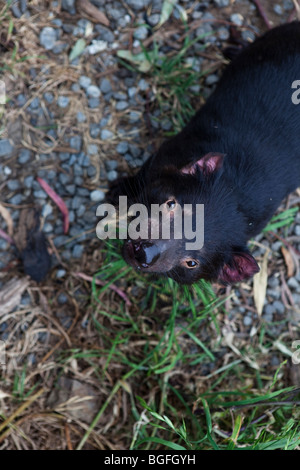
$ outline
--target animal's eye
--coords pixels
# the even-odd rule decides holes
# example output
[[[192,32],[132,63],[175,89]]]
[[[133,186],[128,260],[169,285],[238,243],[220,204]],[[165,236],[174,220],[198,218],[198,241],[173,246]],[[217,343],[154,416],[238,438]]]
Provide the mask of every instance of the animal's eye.
[[[175,209],[176,205],[176,200],[172,199],[171,199],[166,202],[166,204],[169,211],[170,209],[170,211]]]
[[[188,267],[190,269],[196,268],[199,264],[200,263],[196,260],[190,259],[191,260],[186,260],[185,263],[186,267]]]

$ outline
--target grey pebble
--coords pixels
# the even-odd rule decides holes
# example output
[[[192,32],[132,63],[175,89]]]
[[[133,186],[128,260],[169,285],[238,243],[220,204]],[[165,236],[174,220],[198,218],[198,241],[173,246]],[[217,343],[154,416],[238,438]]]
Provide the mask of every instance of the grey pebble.
[[[61,278],[65,276],[66,274],[66,270],[64,269],[58,269],[56,273],[56,278],[60,279]],[[60,301],[59,303],[61,303]]]
[[[103,78],[100,83],[100,88],[101,92],[105,94],[111,92],[112,90],[111,84],[109,80],[107,78]]]
[[[223,7],[229,6],[229,0],[214,0],[214,2],[216,5],[217,6],[221,8],[222,7]]]
[[[102,191],[98,189],[96,189],[90,193],[90,199],[94,202],[100,202],[104,201],[105,197],[105,193]]]
[[[89,98],[88,101],[88,107],[92,109],[95,109],[99,107],[100,106],[100,102],[99,98]]]
[[[69,12],[71,15],[75,15],[76,14],[75,1],[76,0],[62,0],[62,9]]]
[[[9,198],[9,203],[14,205],[18,205],[22,203],[23,199],[22,195],[21,194],[18,194],[14,195],[10,200]]]
[[[116,110],[121,111],[126,109],[129,105],[127,101],[118,101],[116,104]]]
[[[134,10],[138,11],[145,8],[146,7],[150,4],[151,0],[127,0],[127,4]]]
[[[146,91],[149,87],[150,86],[148,82],[144,79],[140,79],[142,80],[139,80],[138,85],[139,89],[143,91]]]
[[[65,108],[69,105],[69,101],[70,101],[68,97],[64,96],[60,96],[57,101],[57,105],[61,108]]]
[[[94,144],[89,144],[87,148],[87,153],[90,155],[95,155],[99,154],[99,150],[98,145]]]
[[[276,300],[273,304],[274,307],[276,312],[280,314],[283,314],[285,312],[285,308],[283,303],[280,301]]]
[[[78,82],[79,82],[80,87],[85,88],[83,89],[87,89],[91,84],[91,78],[83,75],[83,76],[80,77]]]
[[[19,181],[17,180],[10,180],[9,182],[8,180],[7,187],[10,189],[8,190],[14,191],[18,189],[19,189],[20,185]]]
[[[109,140],[113,138],[114,136],[113,132],[109,131],[111,130],[106,129],[102,129],[101,132],[101,140]]]
[[[25,148],[23,150],[22,148],[19,154],[18,161],[20,164],[24,164],[28,162],[30,159],[32,154],[30,150]]]
[[[234,23],[234,24],[238,26],[242,26],[244,21],[244,17],[240,14],[239,13],[235,13],[230,16],[230,21]]]
[[[15,2],[11,7],[11,9],[13,14],[16,18],[20,18],[22,15],[22,14],[21,10],[20,10],[18,5]]]
[[[143,40],[147,38],[149,30],[149,28],[143,25],[144,26],[138,26],[140,27],[136,28],[133,34],[134,38],[139,40]]]
[[[82,146],[82,137],[79,135],[75,135],[70,138],[70,147],[78,151],[80,151]]]
[[[32,175],[27,176],[24,180],[24,184],[27,189],[31,188],[33,184],[34,178]]]
[[[127,152],[129,147],[127,142],[125,141],[123,141],[119,143],[116,148],[117,152],[122,155],[126,153]]]
[[[54,101],[54,95],[50,92],[45,92],[43,96],[46,101],[50,104]]]
[[[76,258],[81,258],[84,250],[84,246],[82,245],[76,244],[73,249],[72,254],[73,257]]]
[[[113,170],[112,170],[107,173],[107,177],[108,181],[112,182],[113,181],[117,179],[118,178],[118,174],[117,171]]]
[[[46,50],[50,50],[53,49],[57,39],[57,34],[55,29],[51,27],[44,27],[41,32],[39,37],[40,43]]]
[[[78,123],[82,123],[86,121],[87,119],[85,115],[85,114],[80,111],[78,111],[76,117]]]
[[[118,166],[118,162],[115,160],[109,160],[105,161],[105,166],[107,171],[116,170]]]
[[[280,16],[283,15],[283,10],[281,5],[277,4],[275,6],[274,4],[273,10],[276,14]]]
[[[246,326],[248,326],[252,325],[252,318],[249,316],[245,316],[243,319],[243,324]]]
[[[96,123],[92,123],[89,128],[90,130],[90,136],[93,138],[97,138],[99,136],[100,132],[100,126]]]
[[[14,149],[14,148],[11,144],[8,139],[4,139],[0,140],[0,157],[4,156],[8,156],[11,155]]]
[[[207,76],[205,81],[206,85],[210,86],[218,82],[219,80],[219,78],[217,74],[212,74]]]
[[[99,98],[101,94],[101,93],[100,89],[96,86],[95,85],[91,85],[87,87],[86,91],[87,95],[91,97],[92,98]]]

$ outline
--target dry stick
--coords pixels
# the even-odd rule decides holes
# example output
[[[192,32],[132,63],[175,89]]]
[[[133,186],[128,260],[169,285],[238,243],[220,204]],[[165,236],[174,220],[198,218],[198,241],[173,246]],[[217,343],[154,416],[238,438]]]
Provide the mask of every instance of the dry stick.
[[[36,400],[39,396],[43,394],[45,390],[42,387],[37,393],[32,396],[24,403],[11,415],[4,421],[0,424],[0,432],[6,427],[19,415],[29,406],[30,406],[32,402]]]
[[[272,27],[268,19],[265,11],[261,4],[260,0],[252,0],[252,1],[258,10],[258,11],[266,25],[268,29],[271,29]]]
[[[125,302],[127,306],[131,306],[132,304],[125,293],[114,284],[110,284],[109,287],[109,288],[117,293]],[[93,277],[80,272],[75,272],[77,273],[73,273],[73,276],[78,277],[80,278],[88,281],[91,282],[93,281]],[[96,284],[101,286],[105,286],[106,284],[105,282],[98,279],[94,279]]]

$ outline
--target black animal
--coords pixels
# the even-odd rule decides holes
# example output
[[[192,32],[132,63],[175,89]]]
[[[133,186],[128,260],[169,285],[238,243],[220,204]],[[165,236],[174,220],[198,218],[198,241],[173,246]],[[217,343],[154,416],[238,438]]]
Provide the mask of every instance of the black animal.
[[[152,203],[164,204],[165,209],[172,215],[177,205],[192,204],[194,219],[196,204],[204,204],[204,246],[199,250],[186,250],[186,238],[178,240],[173,236],[166,240],[147,237],[125,241],[123,252],[125,260],[134,267],[145,272],[163,273],[181,283],[190,284],[201,278],[211,281],[218,280],[226,284],[249,278],[260,270],[247,248],[247,241],[260,232],[285,197],[300,185],[300,103],[300,22],[295,22],[272,29],[244,49],[226,69],[214,92],[185,128],[177,135],[164,143],[155,155],[146,162],[136,176],[123,179],[114,185],[108,195],[108,200],[113,201],[120,195],[127,195],[130,203],[136,202],[145,203],[148,209]],[[149,229],[152,223],[149,218]]]

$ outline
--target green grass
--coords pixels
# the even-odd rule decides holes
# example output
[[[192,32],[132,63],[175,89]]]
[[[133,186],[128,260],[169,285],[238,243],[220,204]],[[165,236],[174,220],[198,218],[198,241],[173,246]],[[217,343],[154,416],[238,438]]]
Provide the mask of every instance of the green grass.
[[[90,433],[121,389],[128,395],[131,406],[131,449],[214,450],[231,450],[240,449],[255,450],[292,449],[299,448],[300,436],[299,415],[299,392],[293,387],[286,388],[284,378],[288,367],[287,360],[290,355],[289,337],[282,337],[283,344],[279,349],[274,327],[279,325],[284,332],[288,330],[289,319],[285,318],[280,322],[267,323],[257,319],[255,334],[247,336],[230,354],[230,345],[227,341],[227,331],[223,329],[229,314],[223,306],[227,298],[218,299],[209,284],[202,281],[192,287],[180,286],[166,278],[155,279],[135,272],[125,264],[118,251],[118,243],[106,243],[106,262],[97,275],[106,282],[104,287],[93,286],[93,295],[98,305],[98,314],[105,316],[107,321],[105,327],[96,314],[94,320],[104,344],[105,373],[112,373],[116,363],[122,371],[93,424],[80,444],[80,449]],[[193,43],[187,30],[181,50],[173,52],[166,56],[162,54],[157,43],[135,55],[128,51],[119,52],[120,62],[128,68],[148,77],[148,82],[153,84],[153,94],[161,111],[160,120],[166,116],[173,124],[173,133],[177,132],[194,113],[192,85],[198,84],[205,72],[196,73],[186,59],[189,50]],[[103,291],[109,294],[111,283],[117,283],[129,296],[133,305],[130,310],[125,308],[111,309],[100,300]],[[264,232],[290,226],[294,219],[298,208],[292,208],[273,217]],[[278,352],[281,361],[276,371],[268,366],[268,357]],[[224,347],[228,348],[223,361]],[[139,347],[132,346],[137,342],[141,343]]]

